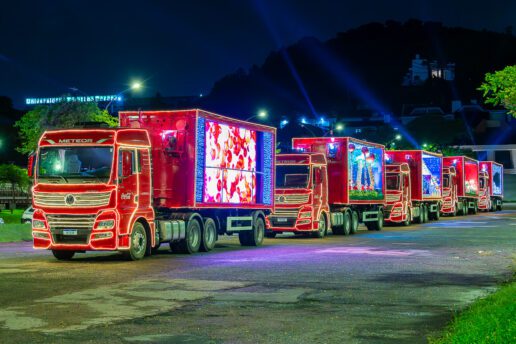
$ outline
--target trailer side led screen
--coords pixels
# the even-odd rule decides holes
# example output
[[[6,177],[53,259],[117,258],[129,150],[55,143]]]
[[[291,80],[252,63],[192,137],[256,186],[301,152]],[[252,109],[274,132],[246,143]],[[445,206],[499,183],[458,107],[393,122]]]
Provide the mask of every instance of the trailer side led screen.
[[[381,200],[384,196],[382,191],[383,177],[383,152],[381,148],[363,145],[356,142],[350,142],[348,148],[348,159],[349,177],[350,181],[349,186],[349,200]]]
[[[478,193],[478,166],[476,162],[472,162],[465,159],[464,169],[465,183],[465,195],[470,196],[476,196]]]
[[[431,155],[427,154],[423,154],[422,159],[423,197],[428,198],[441,197],[441,176],[442,162],[441,158]]]
[[[206,131],[204,187],[203,201],[209,203],[230,203],[235,204],[256,203],[256,182],[257,136],[256,131],[206,120]]]
[[[503,194],[502,189],[503,191],[503,175],[502,166],[496,165],[497,164],[492,164],[492,191],[493,195],[501,195]]]

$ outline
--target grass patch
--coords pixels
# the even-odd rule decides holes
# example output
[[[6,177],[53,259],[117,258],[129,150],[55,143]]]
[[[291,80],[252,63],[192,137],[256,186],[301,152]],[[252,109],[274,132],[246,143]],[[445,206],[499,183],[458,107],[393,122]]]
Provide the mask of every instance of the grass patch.
[[[499,290],[492,294],[475,302],[457,316],[445,330],[445,333],[439,338],[429,338],[429,343],[434,344],[446,344],[451,343],[455,344],[484,343],[516,343],[516,283],[514,279],[511,282],[501,286]]]
[[[1,210],[0,213],[0,218],[2,218],[6,224],[20,224],[21,222],[21,217],[25,209],[14,209],[12,215],[10,210]]]
[[[24,241],[28,241],[32,240],[32,230],[30,224],[5,224],[0,226],[0,242],[11,242]]]

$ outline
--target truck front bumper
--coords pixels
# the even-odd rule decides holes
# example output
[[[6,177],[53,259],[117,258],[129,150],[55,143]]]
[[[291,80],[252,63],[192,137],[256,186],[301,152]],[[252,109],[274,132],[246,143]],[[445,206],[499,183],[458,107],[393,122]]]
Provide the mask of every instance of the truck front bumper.
[[[95,214],[81,214],[81,215],[45,213],[39,210],[34,215],[32,226],[33,245],[35,249],[68,250],[78,251],[95,250],[116,250],[118,246],[117,223],[117,214],[113,211],[106,211]]]
[[[403,210],[402,206],[396,206],[392,204],[389,204],[385,206],[384,211],[384,221],[390,223],[401,223],[405,221],[406,221],[407,214],[403,212]]]
[[[289,208],[284,209],[276,209],[276,212],[267,216],[266,221],[267,229],[276,232],[309,232],[317,230],[317,225],[312,219],[312,210],[301,210],[298,208],[295,209]],[[307,216],[309,212],[309,216]]]

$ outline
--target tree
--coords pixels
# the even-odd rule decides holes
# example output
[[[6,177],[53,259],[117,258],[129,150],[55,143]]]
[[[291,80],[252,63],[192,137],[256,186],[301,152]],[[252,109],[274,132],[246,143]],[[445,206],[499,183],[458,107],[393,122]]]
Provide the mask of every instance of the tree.
[[[26,170],[17,166],[13,164],[2,164],[0,167],[0,183],[6,183],[10,184],[12,193],[12,201],[14,205],[16,202],[16,187],[21,188],[26,188],[29,184],[29,178]],[[13,210],[11,207],[11,211]]]
[[[40,137],[45,130],[59,128],[72,128],[79,123],[90,122],[106,123],[109,127],[115,127],[118,123],[117,119],[109,114],[106,110],[102,110],[93,102],[86,103],[76,102],[62,102],[58,104],[38,106],[21,117],[21,119],[14,124],[19,130],[19,134],[21,138],[21,146],[16,149],[21,153],[28,154],[34,151],[37,147],[38,141]]]
[[[483,91],[483,95],[486,100],[486,103],[494,105],[502,105],[507,109],[509,114],[516,118],[516,65],[508,66],[502,70],[494,73],[487,73],[485,76],[485,80],[479,88],[479,90]]]

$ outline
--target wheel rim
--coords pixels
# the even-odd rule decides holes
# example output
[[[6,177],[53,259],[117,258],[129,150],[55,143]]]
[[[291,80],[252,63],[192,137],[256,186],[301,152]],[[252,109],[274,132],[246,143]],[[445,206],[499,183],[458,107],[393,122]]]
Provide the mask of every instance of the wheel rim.
[[[197,246],[199,243],[199,229],[198,225],[195,225],[190,231],[188,239],[188,241],[190,245],[190,247],[197,247]]]
[[[132,245],[133,251],[136,255],[140,255],[141,253],[145,251],[146,243],[146,239],[144,234],[142,233],[141,229],[138,229],[134,231],[132,239]]]
[[[206,240],[205,241],[210,247],[215,240],[215,229],[214,227],[210,225],[207,229],[205,235]]]

